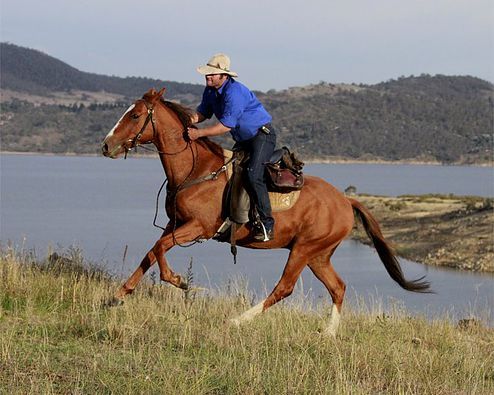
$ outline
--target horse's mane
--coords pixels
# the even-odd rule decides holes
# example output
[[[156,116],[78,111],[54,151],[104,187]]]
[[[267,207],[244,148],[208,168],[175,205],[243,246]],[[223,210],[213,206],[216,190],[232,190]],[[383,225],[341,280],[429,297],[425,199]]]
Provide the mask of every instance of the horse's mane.
[[[161,101],[164,105],[175,113],[184,127],[184,130],[192,125],[191,120],[191,116],[194,111],[178,103],[165,100],[161,98]],[[218,144],[205,137],[196,140],[196,142],[216,155],[222,158],[224,157],[223,148]]]
[[[185,128],[190,127],[191,125],[191,116],[193,112],[191,109],[184,106],[178,103],[164,100],[165,99],[161,99],[161,102],[175,113],[184,127]]]

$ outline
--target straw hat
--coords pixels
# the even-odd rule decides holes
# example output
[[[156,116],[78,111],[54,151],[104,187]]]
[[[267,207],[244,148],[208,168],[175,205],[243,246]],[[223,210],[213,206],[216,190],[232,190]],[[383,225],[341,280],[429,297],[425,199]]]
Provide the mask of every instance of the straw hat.
[[[201,74],[205,75],[216,74],[227,74],[234,77],[238,77],[237,73],[230,70],[230,58],[226,54],[220,53],[210,58],[207,64],[203,66],[198,66],[197,71]]]

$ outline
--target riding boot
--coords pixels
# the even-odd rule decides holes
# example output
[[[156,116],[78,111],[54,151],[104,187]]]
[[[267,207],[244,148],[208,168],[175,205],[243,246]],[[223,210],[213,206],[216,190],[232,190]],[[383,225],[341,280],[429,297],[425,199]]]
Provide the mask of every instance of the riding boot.
[[[259,222],[254,225],[254,238],[255,240],[265,242],[274,239],[274,227],[268,228],[263,222]]]

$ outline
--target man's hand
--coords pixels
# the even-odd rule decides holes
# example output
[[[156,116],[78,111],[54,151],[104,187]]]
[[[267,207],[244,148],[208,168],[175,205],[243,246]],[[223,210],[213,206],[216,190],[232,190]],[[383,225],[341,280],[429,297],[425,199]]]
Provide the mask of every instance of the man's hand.
[[[193,141],[201,137],[201,134],[199,129],[193,128],[188,128],[187,131],[188,136],[191,141]]]
[[[221,123],[217,123],[216,125],[204,128],[198,129],[192,128],[188,128],[187,133],[190,140],[193,141],[201,137],[207,137],[220,135],[230,131],[230,128],[225,126]]]

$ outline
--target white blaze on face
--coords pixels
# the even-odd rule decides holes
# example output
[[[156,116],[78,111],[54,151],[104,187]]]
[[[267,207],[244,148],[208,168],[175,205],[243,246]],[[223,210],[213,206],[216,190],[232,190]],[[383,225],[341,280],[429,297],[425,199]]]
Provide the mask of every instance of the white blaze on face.
[[[116,129],[119,125],[127,113],[129,113],[135,106],[135,104],[132,104],[125,112],[115,125],[108,134],[105,139],[105,140],[111,137]]]

